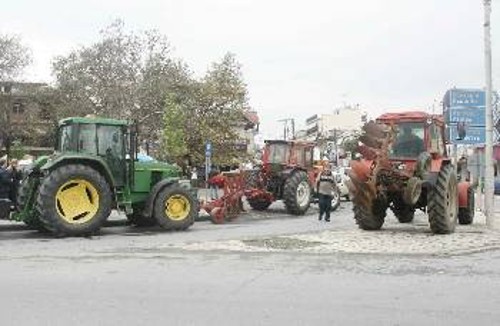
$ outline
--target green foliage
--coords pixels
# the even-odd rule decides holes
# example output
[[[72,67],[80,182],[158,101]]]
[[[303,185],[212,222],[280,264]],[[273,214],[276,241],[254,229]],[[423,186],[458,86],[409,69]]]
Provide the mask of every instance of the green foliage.
[[[164,124],[162,143],[163,153],[166,158],[171,161],[174,161],[188,154],[188,151],[185,134],[185,128],[187,120],[186,112],[187,113],[186,107],[176,99],[175,95],[169,93],[166,97],[165,111],[163,120]]]
[[[141,127],[141,135],[150,142],[161,143],[161,156],[177,162],[182,162],[188,157],[192,164],[201,164],[204,160],[204,144],[210,140],[214,147],[213,163],[228,163],[242,154],[233,146],[240,139],[235,129],[243,119],[242,112],[248,109],[247,89],[242,76],[241,67],[233,54],[228,53],[219,62],[215,62],[201,79],[194,78],[187,65],[178,59],[174,59],[171,55],[169,42],[165,36],[154,30],[143,32],[126,31],[123,21],[118,20],[103,30],[99,41],[89,46],[85,46],[67,55],[56,58],[53,65],[53,71],[57,81],[54,96],[50,101],[54,106],[57,118],[90,114],[106,117],[138,120]]]
[[[12,143],[10,151],[10,154],[11,158],[20,159],[22,159],[27,153],[25,149],[20,140],[14,140]]]
[[[247,109],[248,105],[246,86],[243,81],[240,64],[236,60],[233,54],[227,53],[221,61],[213,64],[206,74],[200,81],[192,80],[185,92],[168,95],[165,108],[165,118],[163,150],[169,158],[175,156],[178,162],[187,155],[192,164],[201,165],[205,158],[204,144],[208,141],[212,142],[213,150],[212,162],[216,164],[229,164],[245,155],[235,147],[240,138],[235,129],[243,118],[242,112]],[[184,114],[179,114],[180,110]]]
[[[356,153],[358,152],[359,143],[359,139],[360,135],[357,133],[349,137],[344,138],[340,146],[344,149],[345,153],[350,152],[352,156]]]
[[[32,62],[30,50],[22,44],[19,36],[5,35],[0,34],[0,82],[18,77],[26,66]]]

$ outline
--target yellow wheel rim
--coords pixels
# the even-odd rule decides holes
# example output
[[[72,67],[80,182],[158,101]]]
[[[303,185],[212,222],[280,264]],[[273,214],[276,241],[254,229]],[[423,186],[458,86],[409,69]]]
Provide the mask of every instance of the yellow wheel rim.
[[[58,190],[56,194],[55,201],[57,212],[64,221],[73,224],[83,224],[93,219],[97,213],[99,206],[99,195],[95,186],[91,183],[82,179],[73,179],[63,184]]]
[[[175,221],[179,221],[185,219],[189,215],[191,208],[190,202],[185,196],[181,195],[173,195],[166,200],[165,205],[165,215],[170,219]]]

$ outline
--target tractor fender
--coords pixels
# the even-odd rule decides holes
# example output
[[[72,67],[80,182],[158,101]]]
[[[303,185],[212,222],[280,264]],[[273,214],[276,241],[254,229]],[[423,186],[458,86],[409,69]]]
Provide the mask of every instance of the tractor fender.
[[[108,183],[112,190],[115,186],[115,181],[113,176],[107,164],[99,157],[90,157],[86,155],[74,154],[66,154],[62,156],[56,156],[55,158],[47,160],[40,168],[42,172],[46,171],[50,171],[63,165],[72,164],[80,164],[87,165],[94,169],[103,175]]]
[[[166,178],[156,183],[151,190],[146,202],[144,209],[141,214],[145,217],[152,217],[155,201],[158,194],[161,191],[166,187],[178,182],[179,178]]]
[[[468,191],[471,186],[469,182],[465,181],[463,181],[458,183],[458,203],[460,208],[468,207]]]

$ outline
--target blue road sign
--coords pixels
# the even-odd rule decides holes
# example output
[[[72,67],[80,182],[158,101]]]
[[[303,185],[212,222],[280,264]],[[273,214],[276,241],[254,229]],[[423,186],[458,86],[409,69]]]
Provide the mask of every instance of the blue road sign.
[[[449,125],[450,137],[450,142],[454,144],[460,144],[464,145],[477,144],[485,143],[486,136],[485,127],[478,127],[470,126],[466,127],[466,137],[462,140],[457,140],[458,134],[456,125]]]
[[[212,144],[209,142],[207,142],[205,148],[205,154],[207,157],[211,156],[212,152]]]
[[[467,125],[478,126],[485,126],[485,106],[481,107],[458,107],[450,108],[447,116],[449,124],[453,124],[461,122]]]
[[[450,92],[449,107],[472,107],[485,106],[485,102],[486,96],[484,90],[470,89],[451,89]]]
[[[451,89],[446,93],[444,101],[444,115],[445,121],[449,129],[449,139],[452,144],[479,144],[485,142],[485,109],[486,95],[484,90],[476,89]],[[456,125],[460,123],[464,124],[466,128],[466,137],[462,140],[457,140],[458,134]]]

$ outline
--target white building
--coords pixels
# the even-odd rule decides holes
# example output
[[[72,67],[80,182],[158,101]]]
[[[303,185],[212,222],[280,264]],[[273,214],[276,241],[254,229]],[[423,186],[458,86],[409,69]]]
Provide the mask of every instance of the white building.
[[[343,139],[353,135],[354,132],[359,131],[362,126],[367,120],[367,114],[358,107],[347,106],[343,108],[334,110],[332,114],[317,114],[306,119],[306,126],[304,139],[317,141],[321,155],[321,157],[327,157],[333,161],[337,161],[339,156],[344,154],[341,145]]]
[[[325,138],[333,136],[335,133],[339,134],[350,133],[354,131],[359,130],[366,121],[366,112],[364,112],[357,106],[347,106],[343,108],[334,110],[334,112],[330,114],[317,114],[306,119],[306,133],[308,139],[316,139],[323,136]]]

